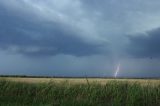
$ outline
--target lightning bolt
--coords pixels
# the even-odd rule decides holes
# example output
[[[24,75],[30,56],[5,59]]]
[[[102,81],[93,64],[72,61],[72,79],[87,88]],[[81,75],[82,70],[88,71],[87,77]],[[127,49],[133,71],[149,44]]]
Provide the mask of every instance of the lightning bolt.
[[[114,76],[116,79],[120,70],[120,64],[118,64],[116,70],[114,74]]]

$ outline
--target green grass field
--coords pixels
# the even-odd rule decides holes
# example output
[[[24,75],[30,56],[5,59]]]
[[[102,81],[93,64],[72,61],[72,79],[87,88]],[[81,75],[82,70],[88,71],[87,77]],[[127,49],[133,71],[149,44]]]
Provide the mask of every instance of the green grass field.
[[[52,80],[44,82],[38,82],[38,81],[33,83],[28,81],[29,82],[15,80],[11,79],[1,79],[0,82],[0,106],[160,106],[160,81],[158,80],[154,82],[154,84],[150,81],[145,81],[149,83],[142,84],[144,83],[140,81],[133,81],[122,80],[124,81],[118,80],[110,80],[106,82],[106,84],[98,82],[87,80],[83,79],[88,83],[81,83],[73,84],[68,81],[62,81],[57,83],[56,81]]]

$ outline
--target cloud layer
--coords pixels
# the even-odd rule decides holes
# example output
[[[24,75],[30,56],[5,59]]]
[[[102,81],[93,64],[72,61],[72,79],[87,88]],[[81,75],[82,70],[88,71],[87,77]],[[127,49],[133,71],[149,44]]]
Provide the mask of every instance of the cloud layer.
[[[136,36],[131,36],[129,37],[130,43],[129,47],[128,45],[129,54],[130,54],[138,58],[142,57],[143,58],[159,58],[160,56],[160,46],[159,48],[160,42],[160,28],[159,28],[149,31],[146,32],[141,34],[137,34]]]
[[[130,1],[126,0],[102,0],[100,1],[94,0],[32,0],[0,0],[0,56],[4,60],[0,60],[1,66],[1,73],[30,74],[42,74],[51,75],[55,74],[68,75],[82,75],[86,74],[91,75],[109,76],[113,75],[116,65],[120,63],[122,64],[121,70],[124,70],[118,75],[125,76],[160,76],[160,50],[159,46],[160,36],[160,14],[159,10],[160,1],[158,0],[150,1],[152,0],[139,0],[141,1],[133,0]],[[17,61],[17,64],[11,61]],[[153,72],[149,71],[151,70],[156,70]],[[25,70],[31,70],[28,72]],[[18,63],[22,66],[21,68]],[[40,67],[37,66],[44,66]]]
[[[101,52],[101,51],[100,47],[104,45],[100,44],[95,44],[88,42],[87,42],[81,38],[79,34],[76,33],[69,28],[64,24],[59,22],[53,22],[55,21],[48,22],[48,20],[43,20],[46,22],[42,22],[33,18],[33,20],[31,20],[25,19],[25,16],[16,16],[20,14],[18,13],[12,13],[12,10],[7,10],[2,7],[1,10],[1,17],[0,15],[1,20],[0,43],[0,48],[4,50],[6,50],[10,52],[19,53],[26,55],[42,55],[42,56],[62,54],[67,54],[79,56],[96,54]]]

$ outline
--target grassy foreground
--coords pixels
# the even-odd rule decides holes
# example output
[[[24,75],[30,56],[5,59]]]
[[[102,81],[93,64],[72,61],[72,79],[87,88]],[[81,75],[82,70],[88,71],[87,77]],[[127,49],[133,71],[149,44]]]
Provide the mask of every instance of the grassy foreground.
[[[145,86],[138,83],[133,83],[118,81],[111,81],[105,84],[92,83],[84,84],[70,84],[66,82],[58,83],[53,82],[43,83],[35,83],[15,82],[3,80],[0,80],[0,106],[160,106],[160,84],[159,84],[155,86],[149,84],[145,85]]]

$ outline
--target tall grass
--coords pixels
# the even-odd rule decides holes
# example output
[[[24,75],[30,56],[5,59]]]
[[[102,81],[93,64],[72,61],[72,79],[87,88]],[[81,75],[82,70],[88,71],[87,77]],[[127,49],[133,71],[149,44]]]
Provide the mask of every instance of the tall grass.
[[[110,82],[105,85],[97,84],[98,83],[86,84],[70,84],[66,82],[60,83],[56,83],[52,82],[48,83],[40,83],[42,84],[36,83],[36,84],[31,83],[13,82],[2,80],[0,80],[0,106],[160,106],[160,85],[154,86],[149,85],[143,86],[138,83],[133,83],[131,84],[127,82],[123,82],[113,81]]]

